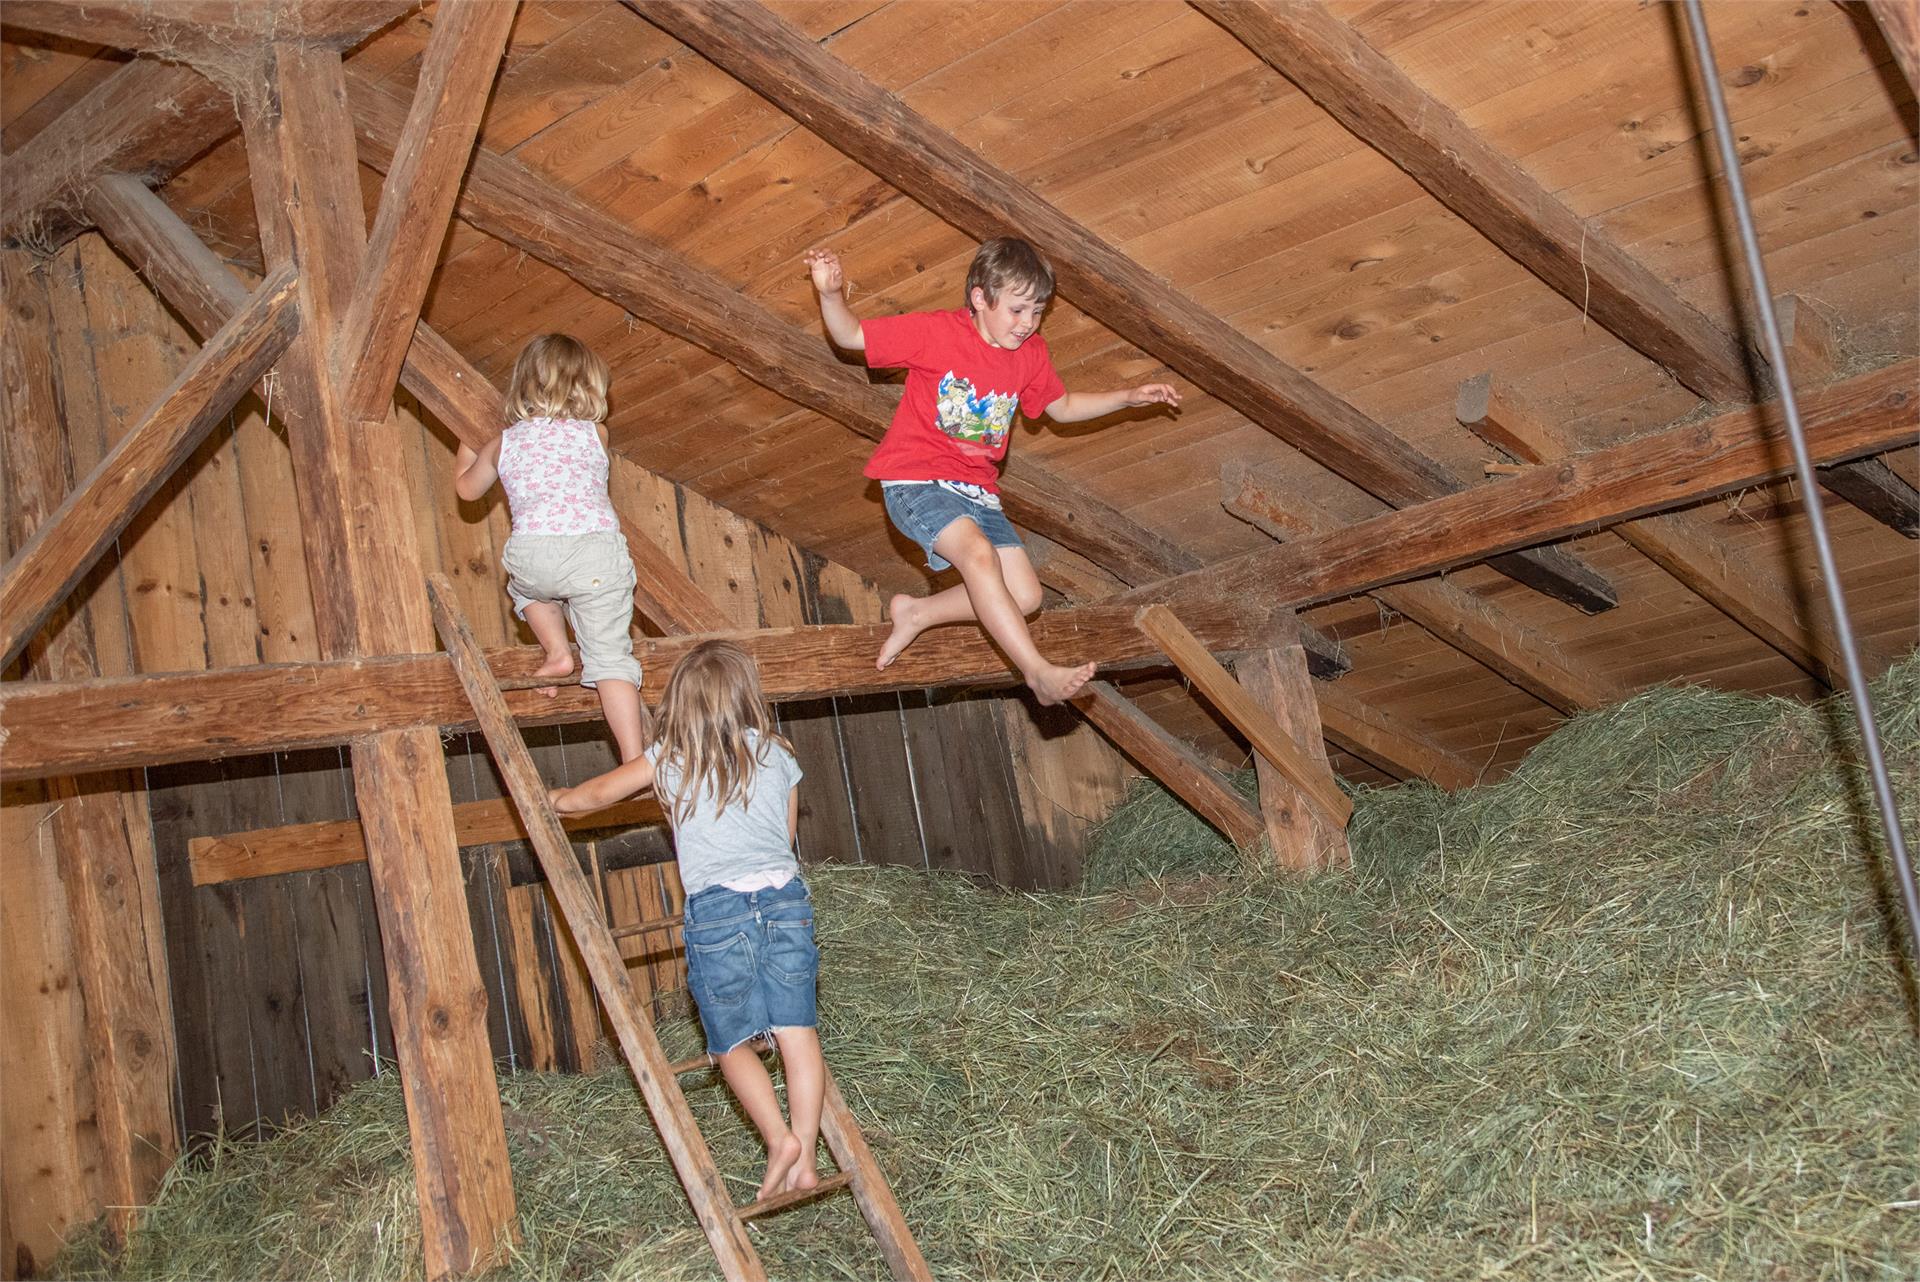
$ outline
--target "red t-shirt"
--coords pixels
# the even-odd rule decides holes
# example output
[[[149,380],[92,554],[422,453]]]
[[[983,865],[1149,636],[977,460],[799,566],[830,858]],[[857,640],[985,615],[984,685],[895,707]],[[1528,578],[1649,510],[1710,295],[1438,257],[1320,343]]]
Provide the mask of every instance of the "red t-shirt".
[[[1046,342],[1036,333],[1012,351],[993,346],[980,336],[967,309],[911,313],[863,321],[866,363],[873,368],[905,367],[909,372],[903,397],[883,439],[863,469],[867,478],[902,481],[952,480],[973,483],[997,493],[997,461],[1005,455],[1016,405],[1029,419],[1037,417],[1066,391],[1051,363]]]

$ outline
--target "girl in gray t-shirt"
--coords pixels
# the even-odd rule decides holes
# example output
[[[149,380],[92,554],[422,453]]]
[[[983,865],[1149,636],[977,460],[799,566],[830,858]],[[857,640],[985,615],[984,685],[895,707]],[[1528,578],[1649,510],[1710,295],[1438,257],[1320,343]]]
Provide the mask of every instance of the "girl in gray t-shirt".
[[[652,787],[672,824],[686,904],[684,928],[690,986],[706,1032],[708,1050],[767,1145],[769,1157],[759,1196],[818,1186],[815,1150],[826,1074],[815,1023],[818,953],[813,937],[811,900],[793,852],[801,770],[774,725],[751,657],[730,641],[705,641],[684,655],[670,676],[660,707],[658,739],[642,756],[581,784],[550,793],[558,814],[589,812]],[[789,1122],[753,1042],[769,1034],[777,1043],[784,1064]]]

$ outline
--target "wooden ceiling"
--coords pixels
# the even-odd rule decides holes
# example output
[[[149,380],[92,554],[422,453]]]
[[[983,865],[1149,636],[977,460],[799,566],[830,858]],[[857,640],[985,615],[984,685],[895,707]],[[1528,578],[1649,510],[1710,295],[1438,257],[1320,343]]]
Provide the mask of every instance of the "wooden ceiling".
[[[1583,446],[1611,443],[1706,411],[1700,398],[1502,251],[1205,15],[1173,1],[775,0],[767,6],[825,50],[1172,288],[1471,484],[1502,457],[1454,420],[1458,384],[1484,371]],[[791,326],[821,332],[799,253],[824,244],[844,256],[858,313],[953,306],[975,242],[631,9],[612,0],[525,0],[480,134],[482,148],[513,159],[580,204],[668,248]],[[1605,239],[1630,255],[1722,331],[1743,332],[1729,225],[1692,92],[1678,11],[1669,5],[1341,0],[1326,9]],[[896,590],[925,582],[859,471],[871,443],[468,223],[455,221],[422,317],[497,383],[528,336],[557,328],[582,336],[614,367],[612,438],[626,456]],[[1741,0],[1707,7],[1773,285],[1822,309],[1836,321],[1845,371],[1918,351],[1915,100],[1865,11],[1819,0]],[[1044,328],[1069,387],[1096,388],[1169,376],[1183,387],[1183,409],[1019,434],[1014,450],[1207,563],[1269,544],[1269,536],[1222,508],[1222,466],[1246,467],[1346,522],[1380,511],[1379,504],[1062,298]],[[1590,617],[1481,566],[1448,577],[1556,642],[1567,658],[1622,688],[1683,676],[1736,688],[1814,694],[1814,680],[1612,533],[1568,545],[1614,586],[1620,605]],[[1340,689],[1419,725],[1472,763],[1508,763],[1559,719],[1557,710],[1377,602],[1363,598],[1311,610],[1312,623],[1347,642],[1354,662]],[[111,71],[123,55],[9,29],[0,51],[0,144],[14,152]],[[1838,503],[1832,517],[1861,631],[1886,655],[1920,635],[1913,541]],[[163,186],[162,197],[222,255],[257,270],[259,254],[243,147],[231,138]],[[1797,495],[1779,486],[1714,501],[1709,522],[1718,542],[1810,594],[1812,556]],[[410,95],[434,16],[431,6],[386,29],[348,58],[354,85]],[[1145,688],[1143,702],[1190,736],[1210,734],[1202,713],[1175,687]],[[1887,461],[1915,481],[1911,448]],[[1350,776],[1379,777],[1357,758],[1341,759]],[[381,176],[363,167],[370,213]]]

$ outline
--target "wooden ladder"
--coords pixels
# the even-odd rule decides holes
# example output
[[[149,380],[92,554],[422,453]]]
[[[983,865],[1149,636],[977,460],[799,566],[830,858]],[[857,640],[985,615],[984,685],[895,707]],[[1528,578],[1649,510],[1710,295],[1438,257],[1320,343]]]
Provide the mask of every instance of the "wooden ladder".
[[[848,1187],[895,1279],[931,1282],[932,1275],[908,1229],[890,1189],[831,1073],[826,1073],[820,1131],[841,1171],[811,1190],[778,1194],[744,1205],[734,1204],[679,1087],[678,1073],[708,1069],[715,1061],[709,1056],[669,1065],[590,884],[575,858],[526,745],[444,574],[427,579],[435,624],[523,820],[537,856],[696,1215],[725,1276],[733,1282],[766,1279],[765,1270],[746,1232],[746,1221]],[[656,922],[647,928],[671,928],[677,922]]]

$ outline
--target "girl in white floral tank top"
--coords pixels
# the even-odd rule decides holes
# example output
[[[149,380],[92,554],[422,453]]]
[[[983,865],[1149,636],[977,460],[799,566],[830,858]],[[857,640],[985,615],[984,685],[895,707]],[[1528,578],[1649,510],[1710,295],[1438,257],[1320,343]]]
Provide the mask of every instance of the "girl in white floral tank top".
[[[505,404],[509,426],[477,452],[462,444],[456,458],[456,491],[462,500],[477,501],[499,480],[508,497],[512,531],[502,557],[516,614],[525,620],[547,655],[534,675],[564,677],[574,670],[567,629],[570,623],[581,650],[581,684],[596,690],[624,762],[639,758],[648,741],[648,718],[638,692],[642,672],[632,653],[631,630],[635,573],[609,494],[605,422],[609,376],[606,364],[571,336],[551,334],[531,339],[516,361]]]

